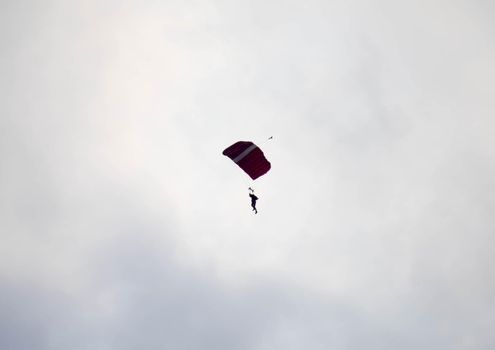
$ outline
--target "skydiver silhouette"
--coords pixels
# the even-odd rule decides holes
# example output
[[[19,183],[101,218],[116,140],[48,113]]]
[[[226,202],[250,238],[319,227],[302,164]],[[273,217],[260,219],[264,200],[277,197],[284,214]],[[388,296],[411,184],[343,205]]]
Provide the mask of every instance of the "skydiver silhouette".
[[[254,195],[254,191],[253,189],[249,187],[250,192],[249,195],[251,199],[251,205],[253,209],[252,209],[257,215],[256,202],[258,199],[258,197]]]

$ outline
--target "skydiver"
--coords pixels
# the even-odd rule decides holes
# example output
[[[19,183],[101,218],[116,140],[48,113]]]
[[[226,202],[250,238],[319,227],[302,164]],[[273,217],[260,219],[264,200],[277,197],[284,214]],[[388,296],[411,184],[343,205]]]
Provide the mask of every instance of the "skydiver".
[[[250,192],[249,195],[251,199],[251,205],[253,209],[252,209],[257,215],[256,202],[258,199],[258,197],[254,195],[254,191],[253,189],[249,187]]]

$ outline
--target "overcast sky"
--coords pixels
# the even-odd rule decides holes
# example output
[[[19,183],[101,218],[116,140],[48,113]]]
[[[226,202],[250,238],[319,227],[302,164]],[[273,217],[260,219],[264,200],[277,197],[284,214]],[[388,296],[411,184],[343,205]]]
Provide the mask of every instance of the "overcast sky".
[[[332,349],[357,350],[412,349],[494,349],[495,299],[495,2],[488,0],[405,1],[381,0],[128,1],[4,0],[0,2],[0,344],[1,350],[209,349],[213,350]],[[260,144],[273,169],[253,183],[221,151],[239,139]],[[251,211],[247,188],[251,184],[259,198],[257,216]]]

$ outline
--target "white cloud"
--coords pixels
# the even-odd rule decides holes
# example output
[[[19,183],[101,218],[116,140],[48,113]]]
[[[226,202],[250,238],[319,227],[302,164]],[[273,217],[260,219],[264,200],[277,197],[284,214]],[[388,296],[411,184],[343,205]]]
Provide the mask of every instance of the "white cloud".
[[[361,2],[211,2],[202,5],[185,2],[113,3],[51,1],[43,6],[29,2],[6,2],[1,5],[0,104],[0,292],[6,312],[0,322],[2,348],[99,349],[147,347],[251,349],[300,348],[303,344],[315,348],[489,349],[495,343],[491,332],[494,286],[492,244],[494,202],[493,79],[492,11],[487,3],[466,1],[400,4],[385,0],[371,4]],[[243,139],[260,143],[273,134],[274,140],[262,145],[274,168],[254,185],[260,198],[258,216],[250,211],[246,177],[220,152],[232,142]]]

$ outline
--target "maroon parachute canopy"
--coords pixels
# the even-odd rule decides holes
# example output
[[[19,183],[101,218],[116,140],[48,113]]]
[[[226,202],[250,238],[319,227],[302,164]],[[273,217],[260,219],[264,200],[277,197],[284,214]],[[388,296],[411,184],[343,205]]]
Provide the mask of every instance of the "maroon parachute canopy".
[[[233,161],[242,169],[254,180],[268,172],[271,167],[270,163],[265,157],[260,148],[253,143],[248,141],[239,141],[224,150],[223,155],[227,156]]]

